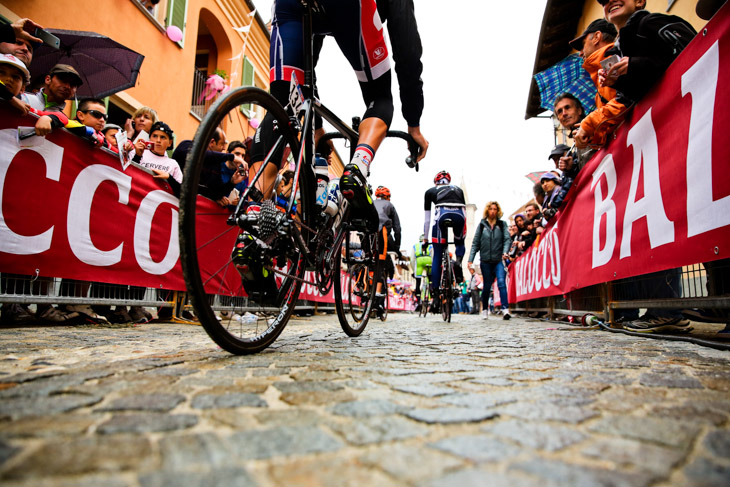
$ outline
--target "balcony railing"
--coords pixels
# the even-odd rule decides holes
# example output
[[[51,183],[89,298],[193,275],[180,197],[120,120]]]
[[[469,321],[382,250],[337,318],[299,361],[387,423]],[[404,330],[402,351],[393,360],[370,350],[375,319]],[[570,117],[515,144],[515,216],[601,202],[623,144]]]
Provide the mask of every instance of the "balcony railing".
[[[197,68],[194,68],[193,84],[194,82],[190,112],[201,121],[207,111],[211,103],[212,102],[204,100],[199,101],[205,89],[207,77],[205,73]]]

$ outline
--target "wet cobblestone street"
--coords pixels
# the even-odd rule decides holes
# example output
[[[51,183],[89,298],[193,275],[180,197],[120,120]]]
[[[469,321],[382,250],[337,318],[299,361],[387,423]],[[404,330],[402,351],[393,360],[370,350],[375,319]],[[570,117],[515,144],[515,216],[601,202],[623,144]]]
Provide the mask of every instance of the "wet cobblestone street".
[[[255,356],[233,356],[215,346],[201,327],[175,324],[104,327],[29,327],[0,329],[0,483],[6,487],[362,486],[562,486],[730,486],[730,353],[691,344],[638,338],[596,330],[562,330],[565,326],[516,318],[505,321],[458,314],[450,325],[437,318],[393,313],[386,323],[373,320],[360,338],[347,338],[333,315],[294,319],[271,348]]]

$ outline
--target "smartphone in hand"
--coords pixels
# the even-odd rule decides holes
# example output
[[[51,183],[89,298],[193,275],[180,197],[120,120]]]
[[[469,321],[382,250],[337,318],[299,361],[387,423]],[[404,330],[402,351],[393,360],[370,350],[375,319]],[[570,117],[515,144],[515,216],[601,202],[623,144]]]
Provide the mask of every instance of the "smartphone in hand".
[[[602,67],[605,71],[609,71],[611,67],[615,64],[620,61],[621,57],[619,57],[619,56],[615,54],[611,56],[600,61],[600,63]]]
[[[54,35],[42,29],[38,28],[34,32],[35,37],[40,38],[43,42],[45,44],[55,49],[60,49],[60,39]]]

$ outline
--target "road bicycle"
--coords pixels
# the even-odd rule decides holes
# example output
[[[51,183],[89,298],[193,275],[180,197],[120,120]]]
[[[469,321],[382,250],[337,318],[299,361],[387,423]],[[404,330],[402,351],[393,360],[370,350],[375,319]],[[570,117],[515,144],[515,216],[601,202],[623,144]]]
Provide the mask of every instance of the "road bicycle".
[[[442,317],[445,322],[451,322],[452,311],[455,294],[458,291],[455,285],[455,276],[451,258],[448,251],[448,246],[454,242],[449,241],[448,232],[453,222],[449,219],[445,219],[439,222],[442,234],[446,237],[446,243],[444,246],[441,261],[441,275],[439,287],[439,305]]]
[[[313,69],[312,14],[317,8],[312,2],[301,0],[304,7],[304,83],[292,76],[290,103],[285,107],[266,91],[253,87],[241,87],[225,93],[210,108],[197,131],[185,165],[179,210],[180,251],[184,278],[195,312],[206,332],[222,348],[234,354],[256,353],[270,346],[282,332],[294,312],[302,286],[307,284],[324,296],[333,293],[339,322],[347,335],[355,337],[362,333],[369,319],[375,296],[375,288],[367,276],[380,275],[381,262],[378,258],[377,235],[370,222],[338,196],[337,181],[330,182],[326,195],[337,205],[333,215],[317,201],[318,182],[314,167],[315,153],[326,153],[333,139],[344,139],[349,143],[351,159],[358,140],[358,118],[350,127],[314,97]],[[265,148],[264,159],[228,219],[229,226],[216,234],[206,234],[202,229],[211,219],[220,218],[220,211],[198,211],[197,206],[206,190],[206,150],[217,127],[238,124],[242,133],[247,133],[252,119],[261,120],[265,117],[270,121],[272,144]],[[288,199],[283,206],[274,203],[282,175],[264,188],[257,187],[268,165],[279,168],[288,166],[293,172]],[[408,133],[388,130],[387,136],[403,139],[408,143],[409,155],[405,163],[417,170],[418,146]],[[319,137],[315,148],[314,125],[315,115],[319,115],[336,130]],[[356,241],[361,246],[356,258],[350,251]],[[227,311],[225,318],[219,320],[215,311]],[[256,206],[260,211],[247,212],[249,206]]]
[[[426,275],[422,277],[421,296],[421,307],[419,313],[420,316],[425,317],[427,316],[430,304],[431,298],[430,282],[431,266],[426,266]]]

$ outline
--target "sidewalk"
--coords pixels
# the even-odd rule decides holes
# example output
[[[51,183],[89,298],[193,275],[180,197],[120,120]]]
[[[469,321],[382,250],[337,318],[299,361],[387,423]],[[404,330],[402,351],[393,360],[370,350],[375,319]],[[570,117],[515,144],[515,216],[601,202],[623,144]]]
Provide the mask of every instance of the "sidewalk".
[[[455,315],[450,325],[437,318],[392,313],[386,323],[372,321],[361,338],[347,338],[333,315],[293,320],[272,347],[259,355],[238,357],[219,350],[199,326],[168,324],[98,327],[0,328],[0,482],[4,487],[307,486],[562,486],[727,486],[730,478],[730,353],[683,343],[636,338],[594,330],[548,330],[561,325],[518,319],[484,321],[475,316]]]

